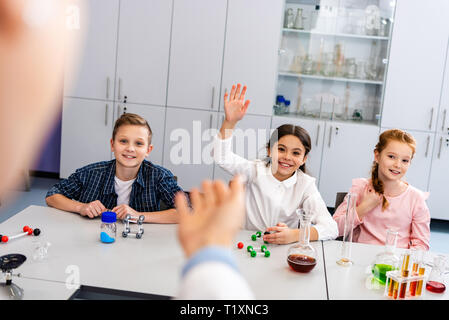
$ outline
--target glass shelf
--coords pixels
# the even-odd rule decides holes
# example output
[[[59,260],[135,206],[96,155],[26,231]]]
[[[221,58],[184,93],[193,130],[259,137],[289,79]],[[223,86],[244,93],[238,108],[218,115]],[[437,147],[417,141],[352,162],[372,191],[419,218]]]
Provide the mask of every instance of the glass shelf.
[[[286,0],[283,23],[280,29],[281,39],[279,47],[279,63],[277,73],[277,96],[274,103],[273,114],[288,112],[289,116],[328,121],[347,121],[374,125],[379,123],[385,86],[385,77],[389,61],[389,53],[394,20],[395,0],[346,1],[314,0]]]
[[[329,33],[317,31],[295,29],[283,28],[283,32],[291,32],[303,34],[324,36],[335,37],[339,37],[356,38],[360,39],[389,40],[389,37],[381,36],[374,36],[358,34],[340,33]]]
[[[361,79],[356,79],[340,77],[328,77],[317,75],[310,75],[298,73],[286,72],[279,72],[278,74],[281,76],[290,77],[294,77],[310,79],[322,80],[333,81],[337,81],[348,82],[366,84],[383,85],[382,81],[369,80]]]

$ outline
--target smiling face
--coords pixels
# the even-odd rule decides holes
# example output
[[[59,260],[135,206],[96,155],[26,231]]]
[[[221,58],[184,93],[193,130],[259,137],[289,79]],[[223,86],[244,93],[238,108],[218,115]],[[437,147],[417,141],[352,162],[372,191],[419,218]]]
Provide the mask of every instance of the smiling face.
[[[274,177],[280,181],[286,180],[290,177],[306,162],[307,158],[305,154],[306,150],[304,146],[299,138],[293,135],[285,135],[278,140],[268,152],[268,156],[270,156],[272,161],[272,172]]]
[[[145,126],[137,125],[121,125],[118,129],[113,140],[111,138],[111,149],[114,153],[116,160],[116,165],[125,168],[139,168],[144,159],[149,155],[153,148],[153,146],[149,144],[149,131]]]
[[[406,143],[392,140],[387,143],[387,146],[379,153],[376,149],[374,153],[375,155],[375,161],[378,163],[379,167],[378,171],[379,177],[382,181],[388,181],[401,180],[406,173],[410,165],[413,154],[413,149]]]

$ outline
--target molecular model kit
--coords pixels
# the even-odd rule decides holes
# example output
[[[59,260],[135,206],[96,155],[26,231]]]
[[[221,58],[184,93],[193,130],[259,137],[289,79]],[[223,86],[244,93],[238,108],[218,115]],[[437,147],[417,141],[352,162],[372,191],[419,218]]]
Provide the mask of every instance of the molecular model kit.
[[[266,245],[261,245],[260,247],[257,247],[250,245],[247,246],[247,251],[251,257],[253,257],[262,256],[268,258],[271,254]],[[251,241],[256,241],[261,238],[263,232],[259,231],[257,232],[251,236]],[[237,245],[238,249],[242,249],[244,248],[244,244],[240,241]],[[268,235],[268,232],[263,233]],[[265,244],[269,243],[265,241],[264,241]]]

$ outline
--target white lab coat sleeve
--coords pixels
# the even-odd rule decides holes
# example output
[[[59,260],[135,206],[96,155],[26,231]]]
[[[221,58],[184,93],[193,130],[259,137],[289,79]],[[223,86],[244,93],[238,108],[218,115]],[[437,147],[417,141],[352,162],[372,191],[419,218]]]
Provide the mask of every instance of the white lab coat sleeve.
[[[227,248],[215,246],[210,246],[202,249],[189,259],[183,268],[179,292],[177,299],[186,300],[250,300],[254,299],[253,293],[246,281],[239,272],[232,256],[231,251]]]
[[[232,175],[241,174],[243,182],[249,182],[255,176],[256,168],[255,162],[246,159],[236,154],[232,150],[232,136],[226,139],[221,139],[218,134],[214,137],[213,148],[213,158],[216,164],[217,164],[223,169]]]

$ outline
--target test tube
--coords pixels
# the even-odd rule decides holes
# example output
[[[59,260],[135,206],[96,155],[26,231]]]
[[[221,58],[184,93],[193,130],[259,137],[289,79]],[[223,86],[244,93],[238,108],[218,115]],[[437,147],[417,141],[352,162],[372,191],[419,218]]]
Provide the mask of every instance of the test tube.
[[[396,281],[394,281],[393,296],[394,299],[397,299],[398,295],[398,291],[399,283]]]
[[[419,280],[417,286],[416,295],[421,295],[423,286],[423,280]],[[423,267],[419,267],[419,275],[422,276],[425,274],[425,268]]]
[[[389,283],[388,292],[388,296],[393,297],[394,289],[396,281],[391,278],[389,280],[390,282]]]
[[[399,294],[399,298],[404,299],[405,297],[406,290],[407,284],[407,282],[402,282],[401,285]],[[404,270],[402,274],[403,277],[406,278],[408,277],[409,272],[408,270]]]
[[[418,269],[423,260],[424,251],[419,249],[411,248],[413,264],[411,274],[413,276],[417,276],[419,273]],[[412,281],[410,284],[409,288],[409,292],[411,296],[415,296],[416,294],[417,281]]]

